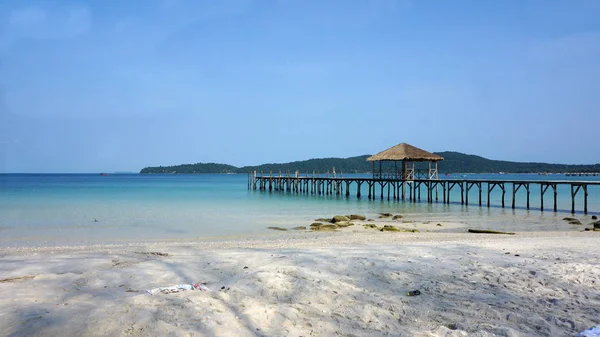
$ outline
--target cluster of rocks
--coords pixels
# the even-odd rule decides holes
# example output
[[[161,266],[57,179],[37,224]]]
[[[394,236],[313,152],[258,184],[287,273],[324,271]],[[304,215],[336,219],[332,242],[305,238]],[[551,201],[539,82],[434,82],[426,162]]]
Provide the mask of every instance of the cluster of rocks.
[[[366,216],[358,214],[353,214],[349,215],[336,215],[331,218],[317,218],[308,228],[312,231],[334,231],[338,229],[353,226],[356,224],[352,221],[375,221],[372,219],[367,219]],[[415,229],[401,229],[391,225],[385,225],[380,227],[375,224],[363,224],[364,229],[372,229],[384,232],[420,232]],[[378,218],[386,219],[399,220],[404,217],[401,215],[396,215],[389,213],[380,213]],[[277,227],[268,227],[268,229],[283,231],[287,231],[287,228]],[[304,225],[292,228],[295,230],[308,230]],[[437,225],[441,227],[441,224]]]
[[[331,218],[320,218],[315,220],[315,222],[310,225],[310,229],[314,231],[332,231],[341,228],[353,226],[355,225],[351,220],[358,220],[363,221],[367,218],[363,215],[353,214],[351,215],[337,215]]]
[[[585,231],[600,231],[600,221],[597,221],[589,223],[589,226],[593,226],[591,227],[587,227],[586,226]],[[563,218],[564,221],[568,221],[568,224],[575,225],[583,225],[583,223],[578,219],[571,217],[567,217]],[[597,216],[593,215],[595,216],[592,216],[592,220],[598,220]]]

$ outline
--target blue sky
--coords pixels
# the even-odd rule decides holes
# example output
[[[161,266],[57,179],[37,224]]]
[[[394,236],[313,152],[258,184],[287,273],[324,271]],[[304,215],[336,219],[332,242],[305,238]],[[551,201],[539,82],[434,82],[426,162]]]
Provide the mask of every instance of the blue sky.
[[[507,0],[503,1],[332,0],[112,1],[0,1],[0,172],[69,172],[136,171],[146,166],[201,162],[217,162],[245,165],[335,156],[344,157],[375,153],[403,141],[431,151],[453,150],[504,160],[573,163],[600,163],[600,1]]]

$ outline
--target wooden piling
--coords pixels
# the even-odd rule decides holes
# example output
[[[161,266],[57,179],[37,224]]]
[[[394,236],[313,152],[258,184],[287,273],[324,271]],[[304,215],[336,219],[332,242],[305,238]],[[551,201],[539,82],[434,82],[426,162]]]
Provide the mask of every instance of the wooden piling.
[[[356,183],[356,197],[361,198],[362,184],[367,182],[369,199],[375,199],[378,193],[380,199],[384,199],[386,195],[388,200],[398,200],[416,202],[421,200],[422,184],[426,190],[426,198],[428,203],[433,203],[433,194],[435,188],[437,201],[437,191],[441,185],[442,191],[442,201],[448,205],[451,201],[451,191],[457,184],[460,189],[462,205],[469,205],[469,195],[472,188],[477,185],[480,207],[482,203],[482,184],[487,184],[487,206],[491,208],[492,200],[492,194],[497,185],[501,190],[501,206],[505,208],[507,183],[512,185],[511,206],[514,210],[517,206],[517,194],[523,187],[526,191],[526,207],[530,210],[531,183],[540,185],[540,209],[544,210],[544,196],[549,187],[553,190],[553,210],[557,211],[558,185],[568,185],[571,189],[571,212],[576,212],[576,197],[581,189],[583,193],[583,213],[588,214],[588,207],[589,185],[600,186],[600,182],[586,181],[540,181],[480,180],[424,179],[401,180],[393,176],[389,179],[381,178],[374,179],[368,178],[352,178],[334,177],[328,173],[325,177],[316,176],[315,173],[302,175],[296,170],[293,175],[291,171],[284,172],[280,171],[278,176],[274,176],[272,171],[266,176],[264,172],[248,171],[247,176],[247,188],[249,189],[273,192],[273,191],[299,194],[303,193],[310,194],[345,196],[349,199],[352,188],[352,183]],[[379,185],[379,194],[375,189]]]

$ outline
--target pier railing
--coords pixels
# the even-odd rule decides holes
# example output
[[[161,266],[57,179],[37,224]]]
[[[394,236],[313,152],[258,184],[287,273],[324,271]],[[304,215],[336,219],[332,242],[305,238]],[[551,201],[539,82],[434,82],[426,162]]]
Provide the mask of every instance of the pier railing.
[[[588,186],[600,186],[600,181],[544,180],[503,180],[459,179],[421,179],[407,180],[392,178],[366,178],[334,176],[327,173],[324,177],[319,174],[301,174],[297,171],[293,174],[263,175],[252,172],[248,172],[248,189],[271,191],[282,191],[321,195],[334,195],[350,197],[350,191],[355,188],[357,198],[361,198],[362,185],[367,185],[367,195],[369,199],[383,199],[403,201],[421,201],[421,195],[424,191],[426,201],[430,203],[442,201],[449,204],[452,191],[460,193],[460,204],[469,204],[469,193],[473,188],[478,192],[476,200],[481,207],[485,201],[487,207],[491,207],[491,195],[494,190],[501,191],[501,206],[505,208],[505,196],[507,192],[512,194],[511,207],[515,209],[517,192],[524,190],[526,195],[525,202],[525,208],[530,209],[531,192],[539,191],[540,205],[541,210],[545,210],[545,194],[552,194],[552,209],[557,212],[557,204],[558,186],[564,185],[570,188],[571,212],[575,214],[576,196],[583,193],[583,213],[588,214]],[[485,200],[483,194],[486,194]]]

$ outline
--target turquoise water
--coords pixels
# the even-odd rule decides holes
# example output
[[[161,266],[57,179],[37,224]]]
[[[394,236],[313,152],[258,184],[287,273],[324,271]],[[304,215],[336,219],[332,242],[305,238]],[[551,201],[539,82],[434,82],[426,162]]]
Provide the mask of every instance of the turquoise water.
[[[65,244],[110,243],[129,241],[194,239],[218,236],[276,235],[267,226],[293,227],[310,224],[312,219],[336,214],[359,213],[373,217],[379,212],[403,213],[409,220],[463,221],[474,227],[521,231],[532,230],[573,230],[582,228],[565,224],[561,219],[570,213],[570,191],[567,187],[559,189],[558,214],[547,210],[552,207],[552,192],[546,192],[545,204],[547,211],[539,212],[539,190],[532,189],[531,200],[532,210],[525,210],[525,191],[520,191],[517,196],[517,210],[510,209],[511,187],[507,186],[506,209],[499,208],[501,192],[497,189],[492,193],[492,208],[476,206],[477,192],[471,190],[469,206],[460,205],[460,194],[454,189],[451,197],[453,204],[406,203],[383,200],[367,200],[364,185],[361,199],[357,199],[353,190],[352,197],[318,196],[275,193],[247,190],[247,175],[45,175],[0,175],[0,246]],[[482,179],[600,180],[600,177],[566,177],[562,175],[507,175],[468,175],[467,178]],[[600,186],[589,186],[589,214],[585,219],[600,211]],[[581,212],[583,197],[580,191],[576,207]]]

